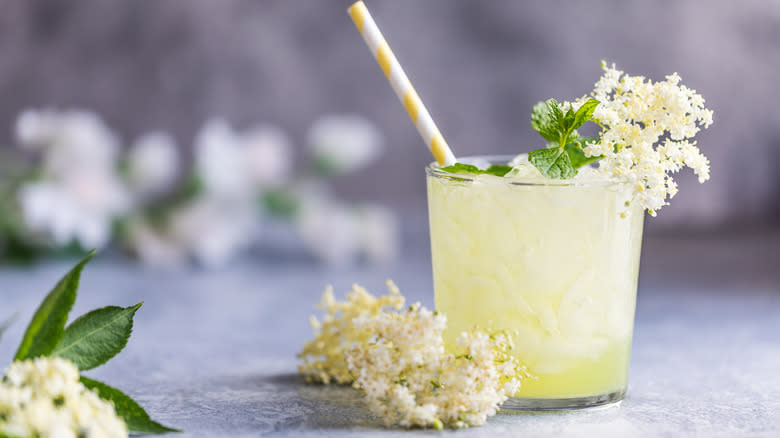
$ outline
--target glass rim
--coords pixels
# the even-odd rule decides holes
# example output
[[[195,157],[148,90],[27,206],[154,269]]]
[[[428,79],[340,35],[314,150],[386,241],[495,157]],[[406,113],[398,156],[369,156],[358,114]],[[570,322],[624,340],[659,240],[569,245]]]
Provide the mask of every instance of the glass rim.
[[[543,181],[536,179],[515,177],[511,178],[496,177],[496,181],[502,181],[508,185],[527,186],[554,187],[604,187],[621,185],[627,182],[612,179],[590,180],[580,181],[551,179]],[[441,166],[434,160],[425,167],[426,176],[435,178],[453,181],[474,181],[478,175],[448,172],[440,169]],[[516,157],[516,155],[497,155],[471,155],[458,158],[458,162],[466,164],[471,164],[476,161],[488,162],[490,164],[506,164]]]

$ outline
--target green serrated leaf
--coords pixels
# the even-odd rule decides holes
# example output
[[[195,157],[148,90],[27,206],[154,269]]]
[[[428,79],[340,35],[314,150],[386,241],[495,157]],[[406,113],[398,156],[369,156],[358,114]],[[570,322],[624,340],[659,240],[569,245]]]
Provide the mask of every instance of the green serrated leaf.
[[[48,355],[56,347],[63,335],[69,312],[75,301],[81,272],[86,263],[95,255],[94,249],[56,284],[54,288],[45,298],[37,310],[28,326],[21,343],[13,360],[22,360],[35,357]]]
[[[50,356],[57,356],[70,360],[82,371],[92,369],[105,363],[120,352],[126,345],[133,329],[133,317],[143,303],[139,303],[134,306],[124,308],[116,306],[110,306],[94,310],[78,318],[66,328],[63,337],[52,352]]]
[[[570,129],[576,129],[582,126],[586,122],[591,120],[596,107],[601,103],[597,100],[591,98],[582,105],[577,111],[574,116],[574,122]]]
[[[531,127],[535,130],[544,138],[548,141],[553,142],[559,142],[561,134],[561,128],[563,121],[564,115],[555,99],[549,99],[546,101],[537,103],[533,108],[531,118]]]
[[[563,118],[563,123],[562,121],[561,127],[562,131],[569,133],[577,127],[574,126],[575,120],[575,114],[571,106],[570,106]]]
[[[561,129],[565,126],[564,122],[565,116],[558,101],[552,98],[546,101],[545,103],[552,118],[558,125]]]
[[[81,376],[81,382],[88,388],[97,391],[100,397],[106,400],[113,402],[117,415],[125,421],[129,430],[135,432],[152,433],[180,432],[180,430],[169,428],[158,423],[152,420],[148,414],[138,403],[118,389],[109,386],[101,382]]]
[[[565,146],[564,150],[567,154],[573,167],[576,169],[599,160],[604,157],[602,156],[587,157],[582,149],[586,143],[595,142],[599,140],[597,137],[581,137],[570,142]]]
[[[556,179],[567,179],[576,175],[577,171],[572,165],[568,155],[562,148],[545,148],[529,152],[528,159],[541,173],[549,178]]]
[[[439,169],[446,172],[455,173],[480,174],[489,174],[501,177],[505,176],[508,172],[512,170],[512,167],[507,165],[492,165],[486,169],[480,169],[473,165],[461,163],[455,163],[455,164],[445,167]]]

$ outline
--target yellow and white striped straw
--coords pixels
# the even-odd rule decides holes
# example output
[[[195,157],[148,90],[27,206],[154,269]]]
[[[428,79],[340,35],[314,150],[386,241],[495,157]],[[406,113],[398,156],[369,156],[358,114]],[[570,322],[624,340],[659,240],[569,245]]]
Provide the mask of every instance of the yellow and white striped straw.
[[[390,83],[396,94],[403,104],[412,120],[437,162],[444,166],[453,165],[456,161],[455,156],[447,144],[423,103],[420,99],[369,12],[363,1],[358,1],[349,8],[348,12]]]

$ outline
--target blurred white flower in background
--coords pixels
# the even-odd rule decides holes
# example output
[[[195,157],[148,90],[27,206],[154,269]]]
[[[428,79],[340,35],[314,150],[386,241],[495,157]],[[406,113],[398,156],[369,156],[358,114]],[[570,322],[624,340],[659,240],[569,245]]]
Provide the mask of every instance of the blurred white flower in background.
[[[400,228],[396,214],[388,208],[380,205],[371,204],[360,206],[356,211],[358,227],[358,237],[361,251],[368,261],[374,263],[387,263],[396,259],[400,251]]]
[[[26,110],[18,117],[16,125],[16,137],[22,147],[42,154],[44,172],[58,176],[71,174],[75,172],[114,172],[119,152],[119,141],[115,135],[97,114],[82,110],[62,110],[45,109],[41,110]]]
[[[209,197],[202,197],[172,210],[164,224],[152,224],[142,219],[133,220],[128,226],[129,245],[139,259],[146,264],[159,267],[174,267],[193,261],[206,268],[218,268],[224,266],[255,242],[259,228],[258,214],[253,205],[217,199]]]
[[[353,262],[361,257],[372,263],[385,263],[393,261],[399,253],[400,233],[396,215],[390,210],[382,206],[370,204],[366,205],[348,206],[336,200],[324,197],[318,198],[311,197],[304,200],[295,222],[298,233],[303,242],[318,259],[333,265],[343,265]]]
[[[129,184],[136,195],[142,198],[158,195],[169,190],[175,182],[179,172],[180,161],[179,154],[172,136],[164,132],[150,132],[138,138],[127,153],[127,169]]]
[[[259,218],[255,204],[236,202],[206,197],[198,200],[174,212],[171,217],[168,227],[171,238],[200,264],[207,267],[219,267],[225,265],[239,253],[252,245],[256,238]]]
[[[287,181],[292,169],[292,144],[287,135],[279,128],[269,124],[262,124],[253,127],[241,134],[240,139],[243,149],[244,159],[250,182],[258,187],[270,187],[279,186]]]
[[[374,124],[361,116],[353,115],[333,115],[320,118],[313,125],[308,135],[308,144],[311,150],[316,165],[321,171],[343,173],[354,171],[364,167],[376,160],[383,151],[383,139],[381,134]]]
[[[258,203],[263,191],[287,183],[292,167],[292,149],[291,142],[283,131],[271,125],[265,124],[255,126],[243,132],[236,132],[226,121],[219,119],[210,119],[198,134],[195,141],[195,173],[203,183],[204,191],[200,198],[172,213],[170,220],[169,229],[174,241],[183,246],[199,263],[210,267],[224,265],[237,254],[252,245],[258,237],[257,229],[260,219]]]
[[[302,203],[295,225],[301,238],[312,254],[320,260],[333,265],[345,265],[353,262],[359,249],[358,223],[354,214],[349,208],[332,199],[317,199],[311,198]]]
[[[202,181],[206,190],[214,195],[229,197],[241,197],[251,190],[246,177],[245,166],[237,137],[227,122],[221,119],[211,119],[205,123],[195,138],[194,150],[195,158],[195,171]]]
[[[395,213],[376,204],[348,204],[332,196],[326,177],[357,170],[376,160],[382,152],[382,137],[374,124],[359,116],[337,115],[320,118],[309,131],[308,142],[314,162],[293,175],[293,145],[284,131],[270,124],[258,124],[244,130],[236,130],[220,117],[208,120],[194,138],[192,168],[182,169],[180,152],[173,138],[165,132],[150,132],[138,138],[121,158],[119,140],[97,114],[80,110],[45,110],[26,110],[17,119],[16,134],[19,144],[34,160],[16,194],[22,230],[41,240],[42,251],[77,243],[82,249],[106,247],[115,236],[144,263],[156,266],[177,266],[193,261],[204,267],[224,266],[253,245],[277,242],[282,249],[303,246],[318,259],[331,264],[347,264],[361,259],[375,264],[393,260],[399,253],[399,228]]]
[[[271,125],[260,125],[242,133],[234,131],[227,122],[221,119],[210,119],[198,134],[195,141],[195,152],[196,172],[201,177],[207,191],[221,198],[233,198],[251,197],[256,194],[259,187],[280,185],[285,182],[292,167],[292,152],[290,142],[284,133]]]
[[[18,193],[18,199],[26,225],[33,232],[47,234],[59,246],[65,246],[74,242],[84,248],[103,248],[110,242],[113,220],[131,207],[127,189],[118,177],[116,170],[119,144],[115,136],[97,115],[81,110],[60,111],[46,110],[27,110],[18,118],[15,134],[23,147],[39,152],[42,163],[42,175],[36,180],[23,184]]]
[[[31,231],[44,233],[51,237],[57,246],[66,246],[74,242],[85,249],[106,247],[111,238],[113,219],[129,209],[129,201],[126,191],[112,178],[106,175],[83,175],[75,174],[59,180],[27,183],[20,188],[18,198],[26,224]]]

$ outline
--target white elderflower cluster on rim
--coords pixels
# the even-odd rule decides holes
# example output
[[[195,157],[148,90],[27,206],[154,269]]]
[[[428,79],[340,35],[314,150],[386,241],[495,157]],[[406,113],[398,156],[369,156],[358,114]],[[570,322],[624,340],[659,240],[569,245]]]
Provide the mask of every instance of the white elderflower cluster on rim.
[[[55,438],[75,438],[79,437],[92,438],[127,437],[128,433],[125,423],[116,414],[113,404],[100,398],[98,394],[85,387],[79,380],[79,372],[71,362],[60,358],[35,358],[37,359],[13,362],[6,371],[5,379],[0,383],[0,435],[24,437]]]
[[[512,347],[510,337],[503,333],[490,335],[479,331],[463,332],[458,338],[455,352],[447,352],[442,335],[446,327],[446,317],[426,309],[418,303],[401,312],[391,312],[375,305],[378,300],[393,300],[396,309],[403,305],[403,298],[396,286],[388,280],[389,294],[378,299],[362,299],[370,305],[363,311],[358,308],[355,290],[345,303],[334,302],[330,288],[323,300],[329,308],[348,307],[350,316],[338,318],[339,324],[347,331],[332,330],[329,339],[323,339],[320,332],[315,340],[306,345],[304,352],[314,343],[319,343],[318,349],[333,352],[331,369],[342,371],[344,361],[347,368],[342,384],[354,380],[354,386],[364,391],[369,409],[383,420],[387,426],[396,425],[404,427],[466,427],[484,424],[488,416],[494,415],[501,403],[518,390],[521,378],[526,375],[525,371],[508,352]],[[359,295],[367,294],[364,289],[356,287]],[[333,313],[329,313],[328,318],[333,329]]]
[[[703,128],[708,128],[712,123],[713,112],[705,107],[703,97],[691,89],[680,83],[681,78],[676,72],[660,82],[653,82],[641,76],[629,76],[602,61],[604,73],[596,84],[592,93],[577,100],[572,105],[579,108],[590,96],[600,101],[592,117],[603,129],[598,143],[588,145],[583,149],[587,156],[605,156],[599,163],[599,172],[608,176],[629,181],[634,188],[634,200],[654,216],[657,210],[668,204],[667,199],[673,197],[678,191],[677,186],[670,174],[677,172],[686,166],[692,168],[701,183],[710,178],[709,160],[700,152],[692,138]]]

